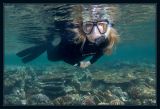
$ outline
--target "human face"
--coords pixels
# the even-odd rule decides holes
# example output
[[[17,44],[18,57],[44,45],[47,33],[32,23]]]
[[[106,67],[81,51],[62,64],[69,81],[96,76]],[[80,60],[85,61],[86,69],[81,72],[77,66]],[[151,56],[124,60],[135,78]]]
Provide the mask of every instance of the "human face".
[[[96,41],[94,40],[100,37],[106,33],[108,25],[108,21],[100,21],[94,22],[89,21],[85,22],[82,24],[83,30],[87,37],[89,41],[94,42]]]

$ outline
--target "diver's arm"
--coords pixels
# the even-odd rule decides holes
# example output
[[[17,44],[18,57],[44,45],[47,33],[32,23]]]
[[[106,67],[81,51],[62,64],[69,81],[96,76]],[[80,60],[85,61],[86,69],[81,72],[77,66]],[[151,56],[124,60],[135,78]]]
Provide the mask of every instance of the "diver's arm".
[[[89,62],[91,63],[89,64],[92,64],[96,62],[103,54],[102,52],[99,52],[97,53],[93,56]]]
[[[85,68],[97,61],[103,54],[104,53],[98,53],[94,55],[90,61],[85,61],[87,62],[82,61],[77,64],[73,65],[75,66],[78,66],[82,68]]]

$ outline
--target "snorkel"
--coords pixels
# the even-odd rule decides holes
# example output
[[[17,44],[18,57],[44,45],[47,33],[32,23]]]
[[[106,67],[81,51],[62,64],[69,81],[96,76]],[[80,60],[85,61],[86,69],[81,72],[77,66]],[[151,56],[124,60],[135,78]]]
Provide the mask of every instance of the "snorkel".
[[[113,27],[112,23],[112,19],[107,15],[109,14],[105,14],[108,12],[106,12],[107,10],[104,11],[101,7],[98,6],[100,5],[85,5],[84,8],[85,6],[84,11],[82,15],[83,21],[83,22],[87,22],[89,21],[93,22],[102,21],[106,22],[106,24],[107,28],[105,33],[101,33],[100,37],[96,38],[95,37],[93,44],[94,42],[95,46],[100,47],[102,45],[106,44],[107,41],[111,31],[112,25]],[[88,38],[87,36],[83,41],[81,48],[82,51],[83,49],[83,47],[86,41],[86,38]],[[86,32],[84,32],[86,36],[90,34],[91,32],[86,34]],[[95,22],[94,25],[95,27]]]
[[[109,15],[108,14],[107,10],[103,9],[100,5],[88,5],[90,6],[85,6],[85,9],[88,9],[89,11],[86,10],[82,15],[84,15],[83,18],[83,22],[91,21],[92,22],[102,21],[106,22],[107,29],[105,33],[101,33],[100,32],[101,36],[95,39],[94,42],[96,46],[98,46],[105,42],[106,42],[107,38],[109,37],[112,26],[112,21]],[[90,34],[85,34],[87,35],[91,34],[89,33]],[[84,42],[85,44],[85,41]]]

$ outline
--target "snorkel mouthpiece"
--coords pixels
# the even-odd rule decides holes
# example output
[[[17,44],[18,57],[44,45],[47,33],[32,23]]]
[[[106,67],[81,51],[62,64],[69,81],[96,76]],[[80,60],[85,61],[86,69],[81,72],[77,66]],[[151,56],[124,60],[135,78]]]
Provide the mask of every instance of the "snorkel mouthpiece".
[[[100,37],[95,40],[95,44],[96,46],[100,46],[101,44],[105,42],[105,36],[102,36]]]

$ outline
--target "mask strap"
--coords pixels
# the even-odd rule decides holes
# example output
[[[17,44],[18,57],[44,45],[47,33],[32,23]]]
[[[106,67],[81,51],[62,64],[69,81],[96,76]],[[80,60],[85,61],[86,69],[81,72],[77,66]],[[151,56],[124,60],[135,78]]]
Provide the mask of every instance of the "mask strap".
[[[112,26],[111,24],[108,24],[108,28],[106,34],[105,35],[105,39],[108,37]]]
[[[86,38],[85,38],[81,46],[80,51],[83,52],[83,48],[86,41]]]

